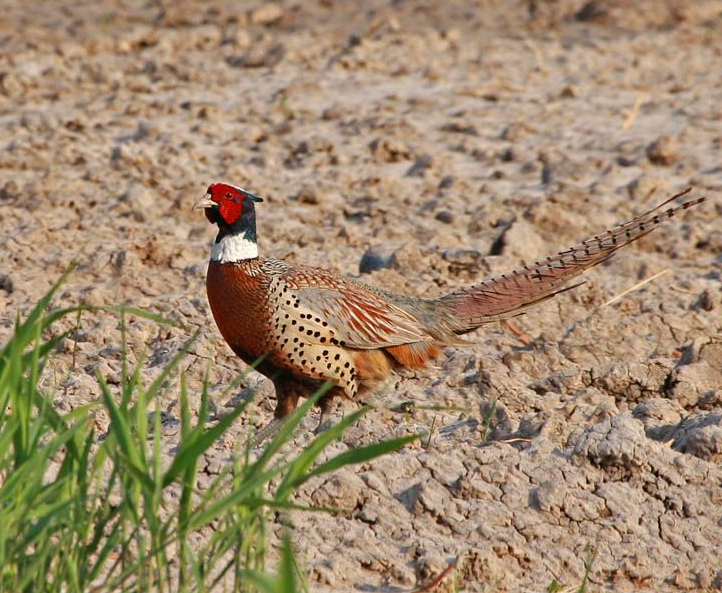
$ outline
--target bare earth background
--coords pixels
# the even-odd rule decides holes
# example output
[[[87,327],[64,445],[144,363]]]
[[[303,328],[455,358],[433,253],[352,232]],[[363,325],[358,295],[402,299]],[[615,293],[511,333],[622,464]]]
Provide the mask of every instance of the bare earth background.
[[[388,1],[241,2],[41,1],[4,0],[0,21],[0,339],[6,339],[18,311],[25,312],[75,257],[81,262],[56,304],[133,304],[181,321],[184,328],[161,328],[145,320],[130,323],[129,341],[137,356],[146,350],[151,378],[197,327],[202,332],[187,367],[189,385],[197,394],[207,369],[216,394],[242,369],[212,324],[205,296],[205,265],[214,231],[191,206],[213,180],[227,180],[267,197],[258,209],[260,248],[266,254],[358,275],[361,257],[371,246],[385,268],[361,276],[367,281],[412,294],[435,295],[544,256],[639,212],[688,185],[711,199],[586,275],[587,284],[529,312],[516,323],[534,340],[527,346],[499,324],[473,334],[469,349],[448,348],[434,369],[400,377],[376,397],[377,406],[333,450],[417,431],[432,432],[419,445],[307,487],[298,500],[347,510],[342,516],[293,514],[293,539],[315,591],[412,591],[458,558],[455,583],[463,591],[543,591],[554,578],[568,586],[580,583],[589,550],[596,549],[590,590],[627,591],[721,590],[722,579],[722,6],[719,1]],[[116,316],[87,314],[46,379],[63,411],[98,397],[95,369],[118,381],[120,342]],[[239,395],[217,401],[221,414],[257,385],[258,406],[208,458],[205,474],[218,472],[251,428],[271,419],[272,386],[253,373]],[[167,390],[168,456],[177,431],[176,389]],[[642,280],[663,271],[667,272],[607,307],[602,304]],[[301,447],[318,420],[309,416],[296,442]],[[419,406],[403,414],[390,409],[407,400]],[[434,405],[458,407],[461,411],[422,409]]]

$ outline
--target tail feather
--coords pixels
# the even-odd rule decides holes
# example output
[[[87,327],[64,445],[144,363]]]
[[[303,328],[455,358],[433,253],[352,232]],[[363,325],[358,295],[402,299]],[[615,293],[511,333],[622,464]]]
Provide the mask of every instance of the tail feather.
[[[461,289],[438,299],[438,303],[446,306],[461,323],[458,333],[465,333],[487,323],[519,315],[524,309],[580,285],[566,286],[568,282],[590,268],[610,259],[617,250],[641,238],[656,228],[663,222],[680,212],[705,201],[705,197],[687,201],[680,205],[664,208],[671,202],[688,193],[691,187],[643,214],[545,259],[507,274],[491,278],[472,286]]]

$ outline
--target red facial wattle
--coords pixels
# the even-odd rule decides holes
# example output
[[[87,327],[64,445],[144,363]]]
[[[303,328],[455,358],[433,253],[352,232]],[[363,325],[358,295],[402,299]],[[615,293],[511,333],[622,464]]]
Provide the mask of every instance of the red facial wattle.
[[[219,205],[219,212],[224,221],[229,225],[234,224],[240,217],[243,211],[243,203],[245,196],[235,188],[222,184],[214,184],[207,189],[211,195],[211,199]]]
[[[219,210],[222,217],[227,224],[231,225],[236,222],[242,213],[243,207],[243,203],[242,198],[235,196],[231,198],[224,198],[221,200]]]

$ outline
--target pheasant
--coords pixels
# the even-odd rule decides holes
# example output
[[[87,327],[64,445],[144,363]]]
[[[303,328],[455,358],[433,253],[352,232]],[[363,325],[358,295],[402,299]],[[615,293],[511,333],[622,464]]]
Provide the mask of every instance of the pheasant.
[[[350,277],[336,275],[327,270],[258,257],[255,205],[263,199],[237,186],[214,182],[194,208],[203,208],[208,220],[219,227],[207,273],[207,295],[214,319],[226,343],[247,364],[259,361],[255,368],[273,382],[276,392],[276,422],[294,410],[300,397],[310,395],[327,380],[334,385],[319,402],[323,419],[333,398],[340,396],[355,399],[383,381],[394,367],[420,368],[441,354],[443,346],[468,344],[459,337],[488,323],[519,315],[526,308],[577,286],[567,284],[587,269],[609,259],[620,248],[643,237],[673,215],[705,201],[704,196],[672,207],[668,204],[691,191],[680,192],[652,210],[538,262],[433,299],[409,297],[382,290]]]

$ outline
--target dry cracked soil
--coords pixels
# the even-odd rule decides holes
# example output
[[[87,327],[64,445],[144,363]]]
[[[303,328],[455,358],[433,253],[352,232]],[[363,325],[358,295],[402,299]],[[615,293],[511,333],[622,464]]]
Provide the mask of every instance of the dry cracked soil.
[[[409,592],[432,581],[451,561],[458,564],[437,591],[544,591],[554,581],[578,587],[590,558],[589,591],[714,591],[722,588],[722,5],[716,0],[523,0],[394,0],[249,3],[218,0],[53,2],[4,0],[0,20],[0,339],[75,258],[79,264],[55,304],[130,304],[167,316],[183,326],[161,328],[149,321],[132,319],[127,340],[135,353],[147,352],[146,376],[154,376],[196,328],[201,333],[186,364],[189,388],[198,394],[206,371],[216,395],[243,369],[214,328],[205,296],[204,275],[213,230],[191,206],[213,180],[228,180],[267,198],[258,209],[260,246],[264,254],[325,267],[410,295],[435,295],[538,259],[633,215],[687,186],[710,199],[586,274],[586,284],[515,319],[517,333],[498,323],[471,334],[469,347],[447,348],[432,369],[399,375],[373,398],[376,406],[329,453],[415,431],[427,436],[400,452],[307,484],[296,501],[344,509],[343,514],[293,514],[293,539],[314,591]],[[117,317],[89,314],[59,352],[46,382],[57,391],[56,406],[65,411],[98,397],[96,368],[116,384],[121,370]],[[255,389],[257,402],[206,459],[204,475],[216,474],[251,428],[271,419],[273,387],[258,374],[249,374],[240,393],[217,402],[221,414]],[[171,456],[177,404],[172,388],[167,393],[168,450]],[[304,422],[293,446],[305,445],[317,420],[314,414]]]

